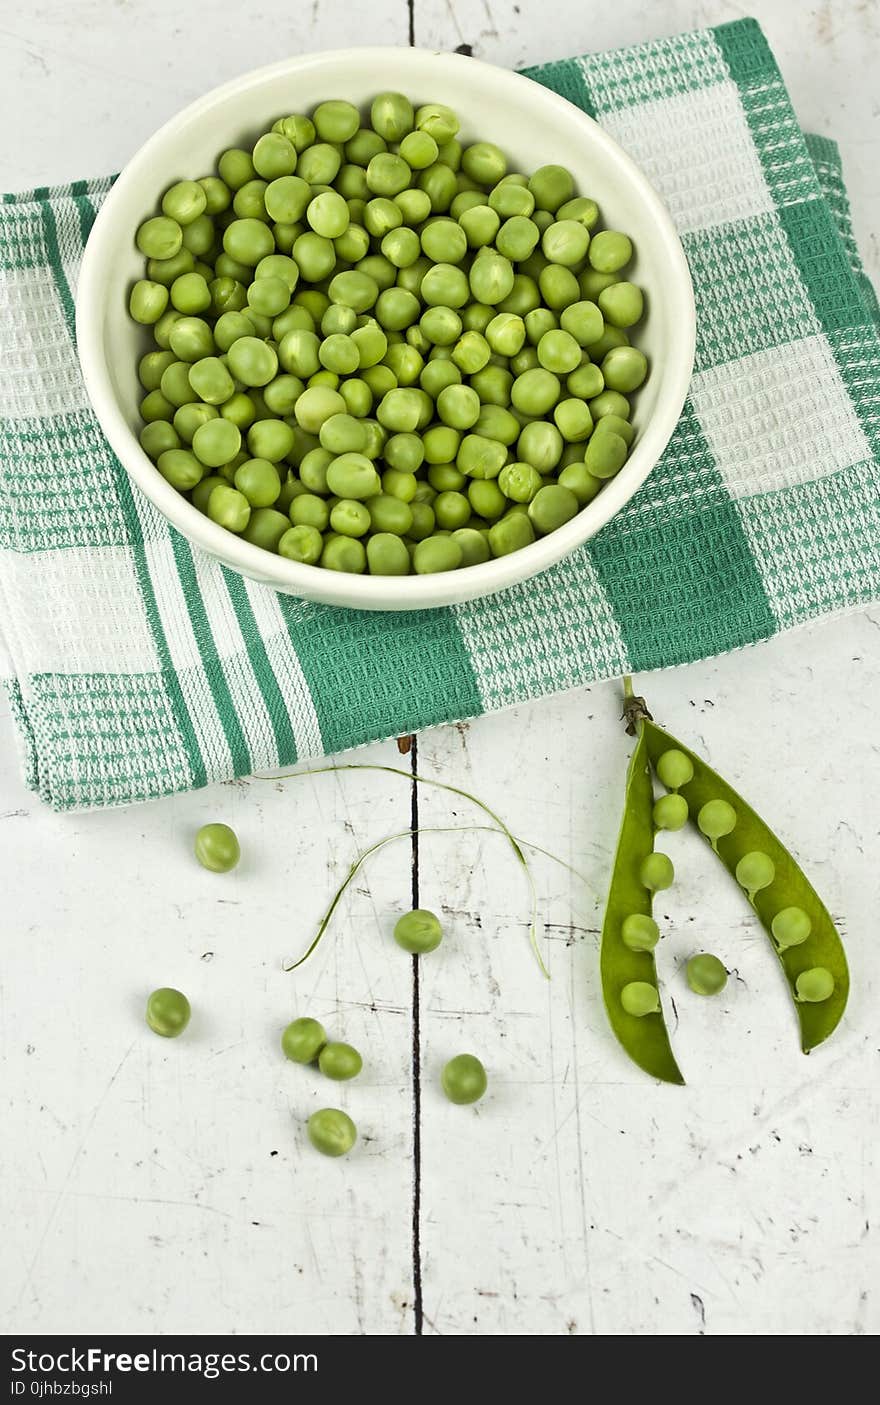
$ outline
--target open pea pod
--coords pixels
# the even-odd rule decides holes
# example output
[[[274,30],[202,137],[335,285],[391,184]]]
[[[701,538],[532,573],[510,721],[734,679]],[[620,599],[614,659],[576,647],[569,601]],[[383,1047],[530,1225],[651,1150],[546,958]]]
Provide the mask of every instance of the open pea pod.
[[[652,895],[639,878],[640,865],[654,847],[654,829],[652,820],[653,790],[646,735],[642,730],[628,769],[624,811],[602,931],[600,964],[603,995],[610,1023],[618,1040],[635,1063],[650,1075],[667,1082],[682,1084],[684,1080],[673,1055],[662,1011],[639,1017],[625,1011],[621,998],[624,987],[633,982],[646,982],[656,987],[658,979],[652,951],[631,950],[622,940],[622,923],[632,913],[651,917]]]
[[[711,800],[725,801],[736,813],[736,824],[730,833],[718,838],[712,847],[736,882],[736,868],[745,855],[756,853],[768,856],[774,867],[773,881],[749,896],[753,907],[768,935],[784,972],[799,1018],[803,1053],[807,1053],[830,1036],[843,1016],[849,989],[849,974],[843,945],[829,913],[795,860],[765,823],[737,793],[695,753],[649,719],[641,722],[640,749],[644,742],[650,762],[656,768],[660,756],[671,748],[683,752],[693,762],[694,777],[678,789],[688,804],[690,821],[696,825],[700,809]],[[779,912],[791,907],[800,908],[809,920],[809,934],[803,942],[780,949],[772,933],[772,922]],[[835,985],[828,997],[812,1003],[796,998],[796,981],[803,972],[819,967],[831,973]]]

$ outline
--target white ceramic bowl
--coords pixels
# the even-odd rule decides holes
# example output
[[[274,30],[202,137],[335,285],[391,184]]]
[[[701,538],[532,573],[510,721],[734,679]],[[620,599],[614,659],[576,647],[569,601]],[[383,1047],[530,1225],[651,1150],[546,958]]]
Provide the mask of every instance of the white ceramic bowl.
[[[87,390],[106,437],[135,483],[185,537],[238,572],[293,595],[351,608],[397,610],[436,607],[490,594],[540,572],[595,534],[632,496],[651,471],[673,432],[685,399],[693,363],[695,316],[690,275],[680,242],[665,205],[633,162],[593,120],[557,95],[524,77],[459,55],[389,47],[351,49],[295,57],[245,75],[207,94],[161,128],[128,163],[106,200],[91,233],[81,269],[76,307],[79,354]],[[646,289],[647,313],[637,340],[650,358],[652,373],[637,398],[635,447],[623,470],[568,524],[524,549],[486,564],[437,575],[397,578],[349,575],[296,564],[251,545],[216,525],[167,484],[139,445],[137,360],[147,347],[146,333],[127,317],[128,288],[143,272],[143,260],[135,248],[133,232],[156,208],[160,194],[173,181],[210,172],[221,149],[250,144],[281,114],[309,110],[324,98],[341,97],[366,106],[378,90],[404,91],[416,102],[439,101],[454,107],[462,122],[462,140],[487,139],[503,147],[514,167],[527,173],[546,162],[561,161],[573,171],[579,192],[597,199],[606,225],[630,232],[638,250],[630,275]]]

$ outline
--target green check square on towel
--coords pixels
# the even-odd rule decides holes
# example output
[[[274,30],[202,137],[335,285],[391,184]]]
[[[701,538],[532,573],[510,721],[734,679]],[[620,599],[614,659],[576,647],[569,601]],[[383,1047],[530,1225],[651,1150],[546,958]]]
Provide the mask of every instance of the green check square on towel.
[[[880,595],[880,348],[877,301],[858,260],[836,146],[801,133],[777,65],[756,22],[746,20],[632,48],[551,63],[527,73],[595,117],[635,159],[665,200],[680,231],[695,285],[698,325],[695,373],[681,420],[659,465],[625,509],[588,544],[544,574],[494,597],[426,613],[390,614],[344,611],[287,597],[238,576],[190,547],[133,487],[101,435],[82,386],[74,343],[73,298],[82,251],[109,179],[6,196],[0,205],[0,658],[30,785],[57,810],[139,801],[500,708],[602,678],[676,665],[753,643],[811,619],[867,605]]]

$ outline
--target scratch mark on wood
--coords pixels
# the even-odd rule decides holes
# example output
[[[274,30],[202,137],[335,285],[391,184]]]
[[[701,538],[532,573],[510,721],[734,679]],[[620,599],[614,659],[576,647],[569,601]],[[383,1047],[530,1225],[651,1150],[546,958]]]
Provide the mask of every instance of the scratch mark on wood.
[[[421,1123],[420,980],[419,957],[415,954],[412,958],[412,1075],[413,1119],[413,1193],[412,1216],[412,1259],[414,1331],[416,1335],[423,1335],[423,1318],[421,1260]],[[416,778],[418,770],[418,739],[414,735],[412,739],[411,760],[411,901],[413,910],[419,907],[419,794]]]

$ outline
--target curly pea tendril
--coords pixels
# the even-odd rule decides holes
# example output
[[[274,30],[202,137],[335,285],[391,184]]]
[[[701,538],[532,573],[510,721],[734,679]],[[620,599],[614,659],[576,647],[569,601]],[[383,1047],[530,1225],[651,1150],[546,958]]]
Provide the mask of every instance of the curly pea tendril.
[[[448,792],[476,805],[493,823],[486,825],[423,826],[416,830],[409,829],[384,837],[358,854],[343,881],[334,894],[307,949],[299,958],[284,967],[287,972],[293,971],[309,959],[320,943],[344,894],[366,861],[386,845],[421,834],[440,834],[462,832],[500,833],[510,847],[527,880],[531,903],[529,934],[532,949],[543,975],[549,979],[549,972],[538,947],[537,930],[537,890],[525,850],[549,858],[570,872],[589,888],[589,883],[583,874],[558,856],[532,842],[516,837],[496,812],[474,795],[455,786],[396,767],[369,763],[348,763],[273,774],[257,774],[254,779],[280,781],[344,772],[363,771],[383,773]],[[414,954],[421,954],[435,949],[442,937],[442,931],[433,929],[438,920],[431,914],[418,910],[400,919],[393,935],[400,946]]]
[[[670,1045],[658,988],[654,953],[660,933],[651,913],[653,894],[671,886],[675,873],[670,858],[653,848],[657,833],[677,830],[690,819],[745,894],[773,945],[796,1009],[804,1054],[828,1038],[843,1017],[850,980],[842,942],[827,910],[791,854],[748,804],[707,764],[654,722],[641,700],[633,697],[631,680],[624,679],[628,730],[639,735],[628,773],[622,825],[602,932],[601,963],[603,994],[612,1029],[632,1060],[653,1076],[674,1083],[684,1082]],[[698,953],[687,962],[686,977],[691,990],[701,995],[715,995],[725,988],[729,974],[720,959],[708,953]],[[651,769],[669,792],[655,802]]]

